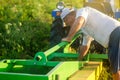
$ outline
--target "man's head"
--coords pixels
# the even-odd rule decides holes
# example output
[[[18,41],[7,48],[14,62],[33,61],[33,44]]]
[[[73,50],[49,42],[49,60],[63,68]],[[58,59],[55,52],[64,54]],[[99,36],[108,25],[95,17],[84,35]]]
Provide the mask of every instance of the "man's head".
[[[62,10],[61,17],[63,20],[67,15],[73,11],[75,10],[72,8],[65,8]]]
[[[62,11],[61,15],[60,15],[63,20],[67,26],[71,26],[73,23],[75,19],[76,14],[75,16],[76,13],[74,8],[64,8]]]

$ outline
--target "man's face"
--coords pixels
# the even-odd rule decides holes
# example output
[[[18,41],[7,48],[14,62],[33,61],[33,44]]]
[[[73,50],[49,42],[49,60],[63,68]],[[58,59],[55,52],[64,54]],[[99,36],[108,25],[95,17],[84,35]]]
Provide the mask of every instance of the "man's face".
[[[67,15],[64,19],[64,22],[66,26],[70,26],[69,21],[69,17]]]
[[[74,22],[75,18],[71,15],[68,14],[68,15],[63,19],[66,26],[72,26],[72,25]]]

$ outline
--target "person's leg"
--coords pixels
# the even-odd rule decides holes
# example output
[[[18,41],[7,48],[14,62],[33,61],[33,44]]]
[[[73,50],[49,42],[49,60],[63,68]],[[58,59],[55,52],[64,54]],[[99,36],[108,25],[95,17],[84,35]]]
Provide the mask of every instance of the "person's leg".
[[[120,80],[120,33],[119,35],[120,31],[120,27],[117,28],[111,33],[109,41],[108,54],[109,59],[111,67],[111,68],[113,75],[113,80]]]

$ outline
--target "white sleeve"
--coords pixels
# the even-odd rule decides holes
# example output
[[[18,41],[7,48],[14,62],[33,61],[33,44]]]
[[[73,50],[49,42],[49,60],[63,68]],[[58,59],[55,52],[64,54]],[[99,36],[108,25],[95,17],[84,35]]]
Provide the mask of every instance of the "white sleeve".
[[[78,18],[80,16],[84,17],[85,19],[86,20],[88,16],[88,9],[86,8],[80,8],[82,9],[78,9],[76,14],[76,18]]]
[[[84,34],[83,35],[83,40],[82,45],[89,45],[94,39],[88,35]]]

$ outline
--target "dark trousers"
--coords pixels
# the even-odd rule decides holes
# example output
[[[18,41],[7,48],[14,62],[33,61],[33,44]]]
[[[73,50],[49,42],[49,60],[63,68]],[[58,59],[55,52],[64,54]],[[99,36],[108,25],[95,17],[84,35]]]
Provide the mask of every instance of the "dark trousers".
[[[111,66],[112,73],[115,73],[119,71],[120,69],[120,26],[116,28],[111,34],[109,39],[108,52],[108,56]]]

